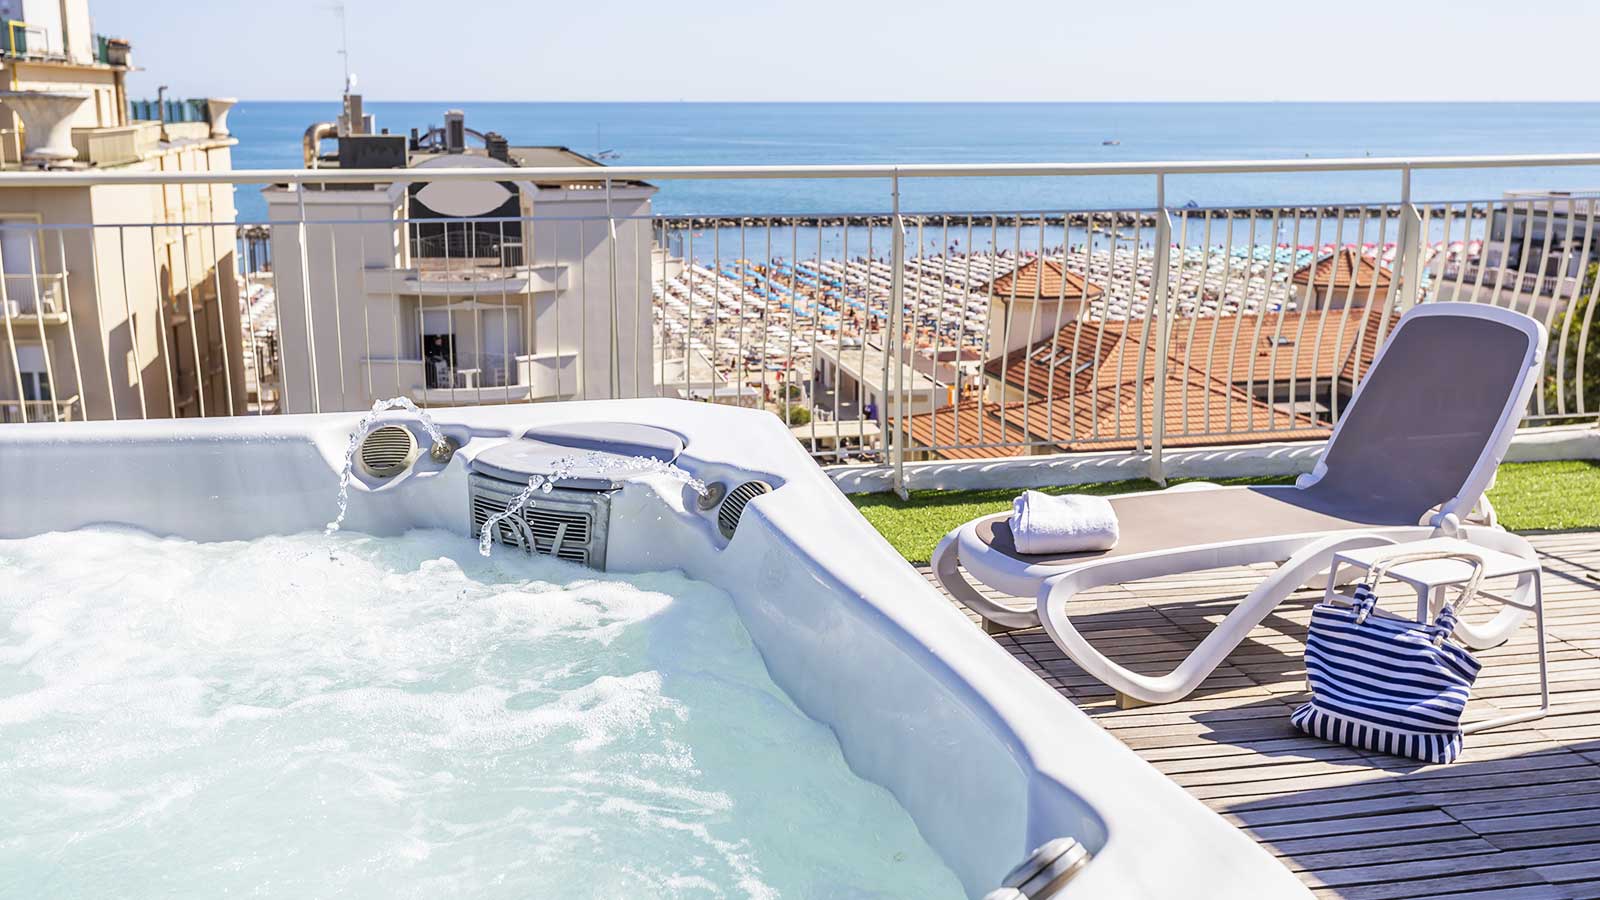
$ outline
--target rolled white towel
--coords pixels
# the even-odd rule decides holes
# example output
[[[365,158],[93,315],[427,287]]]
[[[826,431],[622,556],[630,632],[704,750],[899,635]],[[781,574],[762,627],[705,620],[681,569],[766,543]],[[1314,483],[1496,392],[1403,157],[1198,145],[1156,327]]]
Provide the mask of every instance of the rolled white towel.
[[[1053,496],[1030,490],[1014,499],[1013,510],[1008,523],[1018,552],[1028,554],[1085,552],[1111,549],[1116,545],[1119,535],[1117,519],[1111,504],[1104,497],[1081,495]]]

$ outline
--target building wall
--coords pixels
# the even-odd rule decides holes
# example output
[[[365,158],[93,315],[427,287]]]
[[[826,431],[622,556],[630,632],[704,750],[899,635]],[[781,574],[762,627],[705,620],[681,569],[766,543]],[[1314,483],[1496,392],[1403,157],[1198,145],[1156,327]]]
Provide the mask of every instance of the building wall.
[[[562,390],[570,396],[587,399],[654,395],[651,274],[650,250],[652,243],[650,189],[628,188],[614,190],[611,210],[618,231],[614,254],[610,243],[606,204],[603,191],[539,188],[534,194],[530,235],[534,261],[564,267],[563,291],[536,299],[533,332],[535,353],[547,354],[582,350],[572,379],[563,380]],[[616,351],[613,355],[610,331],[613,260],[615,264]],[[609,360],[615,355],[618,361],[615,384]]]
[[[75,111],[72,123],[74,128],[108,127],[121,124],[125,117],[121,108],[117,86],[119,71],[105,66],[64,64],[59,62],[11,60],[6,62],[5,87],[10,90],[73,91],[89,93],[92,97]],[[13,117],[9,113],[3,116],[12,130],[16,127]]]
[[[400,189],[357,191],[306,191],[303,256],[300,196],[290,188],[267,189],[271,237],[281,328],[285,412],[361,409],[380,399],[401,395],[429,403],[503,402],[526,394],[487,387],[450,397],[425,390],[418,313],[476,300],[484,308],[451,313],[457,317],[479,317],[456,325],[458,351],[465,356],[471,349],[467,335],[502,306],[519,311],[523,356],[516,367],[516,381],[534,386],[534,399],[653,396],[650,275],[650,188],[614,197],[612,213],[619,218],[615,258],[617,353],[613,353],[611,322],[612,253],[604,199],[595,192],[540,189],[523,184],[526,261],[532,268],[556,273],[554,289],[525,294],[484,289],[475,298],[468,287],[452,297],[406,290],[395,270],[410,266],[402,225],[404,192]],[[617,357],[617,380],[613,384],[611,358]]]
[[[385,291],[373,296],[366,289],[366,269],[391,270],[400,259],[397,226],[398,192],[383,190],[306,191],[304,207],[305,227],[300,226],[301,204],[297,190],[270,187],[265,192],[271,225],[271,249],[278,302],[283,408],[286,412],[349,410],[370,406],[372,399],[367,388],[365,358],[415,359],[415,351],[402,345],[394,300]],[[374,366],[392,373],[393,366]]]
[[[71,313],[71,324],[17,326],[0,338],[46,348],[56,397],[80,396],[82,407],[73,416],[101,419],[213,415],[245,410],[244,356],[236,280],[233,187],[110,185],[91,188],[9,189],[0,193],[0,218],[19,217],[42,224],[32,268],[44,276],[65,271],[63,299]],[[212,141],[173,149],[129,169],[184,171],[231,168],[227,141]],[[18,390],[9,352],[0,352],[0,401],[16,401]]]

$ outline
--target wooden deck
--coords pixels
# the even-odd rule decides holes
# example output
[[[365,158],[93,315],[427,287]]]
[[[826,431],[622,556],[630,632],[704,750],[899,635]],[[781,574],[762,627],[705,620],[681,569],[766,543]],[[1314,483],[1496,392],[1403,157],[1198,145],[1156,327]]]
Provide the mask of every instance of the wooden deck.
[[[1600,899],[1600,532],[1535,535],[1531,538],[1544,557],[1553,709],[1545,719],[1468,736],[1464,755],[1451,766],[1427,766],[1309,738],[1288,726],[1289,712],[1306,697],[1302,654],[1307,620],[1319,592],[1301,592],[1262,625],[1197,692],[1178,704],[1119,710],[1109,690],[1080,671],[1039,628],[995,637],[1002,646],[1143,757],[1266,847],[1321,897],[1367,900],[1458,897],[1474,900]],[[1135,670],[1155,674],[1172,668],[1260,577],[1261,573],[1240,567],[1102,589],[1080,599],[1075,624],[1111,657]],[[1469,719],[1538,705],[1533,625],[1529,624],[1507,645],[1479,654],[1485,666],[1475,687]],[[1408,604],[1396,594],[1390,609],[1403,612]]]

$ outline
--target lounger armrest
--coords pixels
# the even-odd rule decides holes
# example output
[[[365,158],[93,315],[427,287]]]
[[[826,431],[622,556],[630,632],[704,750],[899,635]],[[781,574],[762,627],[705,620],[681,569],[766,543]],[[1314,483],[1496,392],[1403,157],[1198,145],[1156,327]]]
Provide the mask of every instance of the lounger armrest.
[[[1333,551],[1394,543],[1391,538],[1376,534],[1332,534],[1305,546],[1255,588],[1174,670],[1163,676],[1145,676],[1118,665],[1093,646],[1073,625],[1069,613],[1071,597],[1090,588],[1154,577],[1176,571],[1200,570],[1235,563],[1213,549],[1195,548],[1177,552],[1113,560],[1090,565],[1046,579],[1038,595],[1038,615],[1053,639],[1085,672],[1124,695],[1149,703],[1169,703],[1189,695],[1278,604],[1326,566]]]

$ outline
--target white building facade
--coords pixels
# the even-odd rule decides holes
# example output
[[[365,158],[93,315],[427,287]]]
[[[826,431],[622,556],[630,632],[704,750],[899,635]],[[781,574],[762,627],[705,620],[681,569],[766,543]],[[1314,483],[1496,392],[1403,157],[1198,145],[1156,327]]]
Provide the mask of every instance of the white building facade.
[[[418,153],[413,146],[408,169],[507,168],[506,180],[413,181],[304,190],[291,184],[266,189],[271,227],[271,246],[280,320],[284,412],[366,408],[376,400],[402,396],[424,407],[654,395],[650,275],[652,186],[635,182],[601,186],[540,180],[531,165],[594,165],[593,161],[561,148],[502,148],[504,159],[473,151]]]

